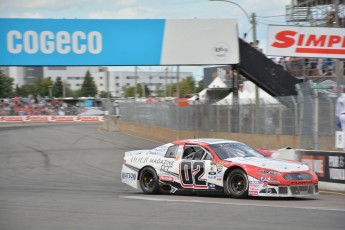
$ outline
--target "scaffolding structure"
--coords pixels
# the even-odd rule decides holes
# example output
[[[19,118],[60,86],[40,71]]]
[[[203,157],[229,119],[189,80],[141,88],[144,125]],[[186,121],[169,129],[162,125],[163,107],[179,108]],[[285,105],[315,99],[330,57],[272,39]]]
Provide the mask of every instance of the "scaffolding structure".
[[[345,0],[291,0],[291,4],[286,6],[286,21],[289,25],[310,26],[341,27],[345,27]]]

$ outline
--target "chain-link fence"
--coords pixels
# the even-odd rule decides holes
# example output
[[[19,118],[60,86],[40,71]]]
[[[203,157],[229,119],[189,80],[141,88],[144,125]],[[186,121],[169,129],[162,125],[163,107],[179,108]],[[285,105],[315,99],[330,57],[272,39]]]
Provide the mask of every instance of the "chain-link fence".
[[[334,139],[336,129],[335,114],[335,103],[336,97],[331,97],[320,90],[315,90],[311,89],[312,84],[308,83],[301,83],[298,96],[293,96],[276,98],[276,103],[268,103],[264,99],[254,100],[238,100],[238,102],[219,105],[211,102],[206,104],[193,104],[184,107],[178,106],[171,102],[155,102],[151,103],[137,102],[120,102],[119,105],[122,120],[129,121],[141,124],[157,126],[178,130],[189,130],[215,132],[248,133],[255,134],[290,135],[297,136],[299,140],[299,148],[310,149],[319,149],[319,139],[326,136]]]

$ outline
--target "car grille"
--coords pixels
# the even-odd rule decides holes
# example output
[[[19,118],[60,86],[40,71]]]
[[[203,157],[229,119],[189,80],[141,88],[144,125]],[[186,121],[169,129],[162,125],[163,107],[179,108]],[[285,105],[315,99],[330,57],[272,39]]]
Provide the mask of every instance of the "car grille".
[[[291,186],[290,189],[292,194],[295,195],[296,195],[313,194],[314,192],[314,185],[308,185],[304,186]]]
[[[292,174],[288,174],[284,175],[284,179],[287,180],[312,180],[312,176],[310,174],[304,173],[290,173]]]
[[[288,188],[286,187],[279,187],[279,194],[288,194]]]

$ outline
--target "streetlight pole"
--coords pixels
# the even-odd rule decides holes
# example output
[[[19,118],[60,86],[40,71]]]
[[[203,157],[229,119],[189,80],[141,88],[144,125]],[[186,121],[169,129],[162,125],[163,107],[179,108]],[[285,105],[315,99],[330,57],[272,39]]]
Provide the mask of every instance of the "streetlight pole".
[[[245,15],[246,15],[247,19],[252,26],[252,42],[254,47],[257,48],[257,39],[256,20],[256,14],[254,13],[251,14],[251,18],[245,9],[240,5],[235,2],[227,0],[210,0],[208,1],[213,1],[226,2],[235,5],[240,8]],[[259,106],[259,89],[256,85],[255,88],[255,115],[256,113],[255,131],[258,132],[259,130]]]

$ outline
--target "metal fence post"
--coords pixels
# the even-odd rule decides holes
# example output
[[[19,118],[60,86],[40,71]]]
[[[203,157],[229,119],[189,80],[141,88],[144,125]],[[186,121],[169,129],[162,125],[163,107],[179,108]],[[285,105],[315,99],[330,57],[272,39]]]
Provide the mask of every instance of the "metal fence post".
[[[318,149],[319,131],[319,100],[318,89],[314,89],[314,106],[313,123],[313,149]],[[316,86],[316,83],[314,83],[314,86]]]
[[[302,91],[300,85],[297,84],[296,87],[297,92],[298,92],[300,108],[299,124],[298,137],[298,148],[301,149],[302,147],[302,134],[303,130],[304,114],[304,96]]]

